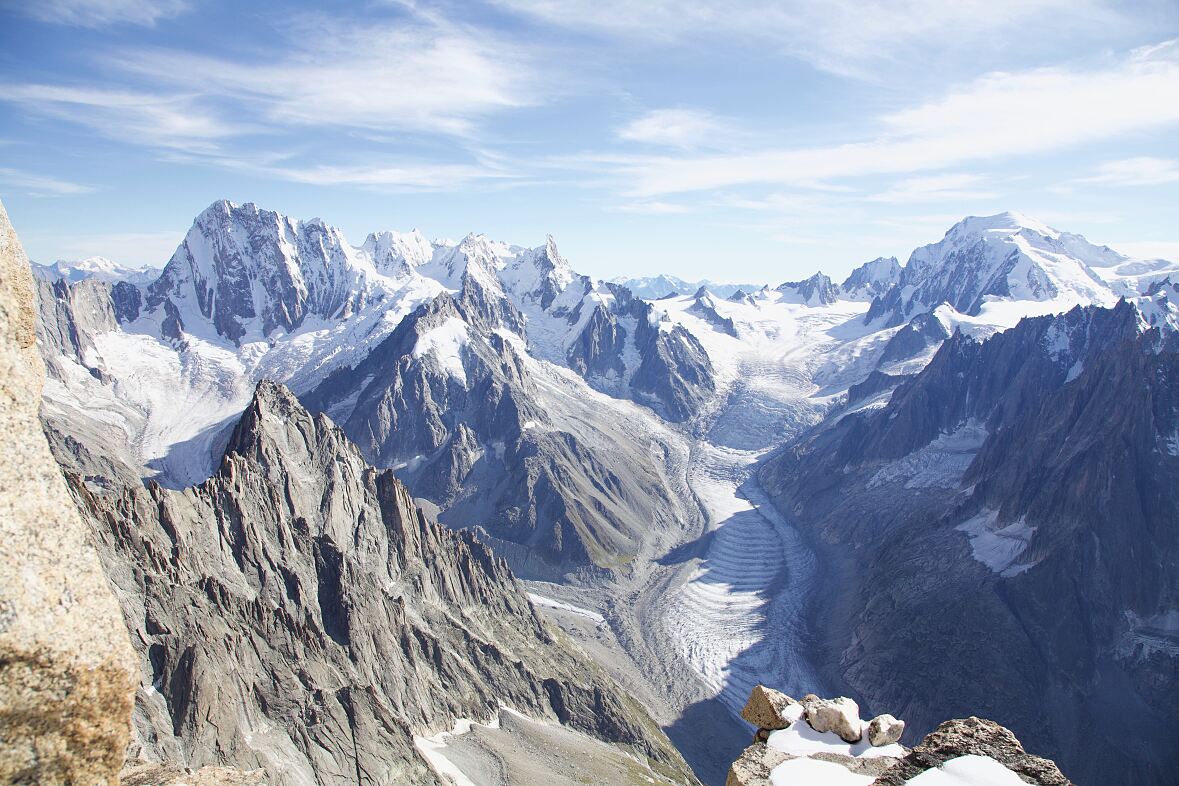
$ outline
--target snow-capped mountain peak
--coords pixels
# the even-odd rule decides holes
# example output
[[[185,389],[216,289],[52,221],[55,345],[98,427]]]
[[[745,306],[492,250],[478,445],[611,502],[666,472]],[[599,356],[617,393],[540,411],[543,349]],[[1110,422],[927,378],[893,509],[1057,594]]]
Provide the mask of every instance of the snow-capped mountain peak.
[[[817,272],[805,280],[784,283],[776,289],[785,295],[796,299],[800,302],[811,306],[822,305],[829,305],[835,302],[839,294],[838,290],[829,277],[821,272]]]
[[[843,297],[853,300],[871,301],[875,297],[883,294],[899,280],[902,269],[896,257],[878,257],[854,269],[840,286]]]
[[[33,272],[38,278],[49,281],[65,280],[68,284],[91,279],[112,283],[122,281],[140,285],[148,283],[156,278],[160,273],[160,269],[146,266],[140,267],[131,267],[100,256],[95,256],[78,260],[58,260],[49,265],[31,264]]]
[[[865,321],[884,318],[886,324],[896,325],[945,301],[962,314],[977,315],[993,301],[1041,302],[1048,311],[1062,311],[1078,304],[1111,305],[1118,297],[1108,283],[1094,271],[1089,262],[1108,258],[1109,250],[1093,246],[1077,235],[1067,235],[1019,213],[1009,212],[987,217],[969,217],[952,226],[941,241],[914,250],[894,287],[874,301]]]
[[[384,275],[397,276],[404,275],[429,263],[434,256],[435,248],[420,231],[415,229],[407,233],[392,231],[385,231],[369,234],[361,248],[372,261],[376,271]]]
[[[348,244],[340,231],[320,221],[299,221],[248,203],[240,206],[222,199],[201,213],[160,276],[148,289],[147,310],[163,310],[161,327],[174,338],[183,332],[221,336],[237,343],[269,337],[277,328],[289,332],[299,327],[308,316],[331,317],[357,308],[370,294],[371,263]],[[202,323],[211,327],[211,331],[201,330]]]
[[[541,308],[548,309],[552,303],[578,276],[558,250],[552,235],[548,235],[544,246],[523,251],[508,262],[500,273],[500,278],[507,290],[519,299],[530,299],[540,304]]]

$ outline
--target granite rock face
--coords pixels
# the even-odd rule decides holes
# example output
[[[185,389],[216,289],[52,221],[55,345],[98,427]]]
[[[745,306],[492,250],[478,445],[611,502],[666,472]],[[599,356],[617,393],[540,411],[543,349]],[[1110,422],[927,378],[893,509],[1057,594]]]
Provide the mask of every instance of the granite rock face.
[[[175,765],[166,765],[147,763],[139,763],[125,768],[120,777],[119,786],[267,786],[266,774],[261,770],[244,771],[223,767],[202,767],[196,770]]]
[[[157,486],[105,489],[70,476],[80,507],[88,515],[138,653],[142,682],[136,698],[134,754],[139,758],[196,767],[229,765],[245,771],[262,768],[272,784],[439,783],[412,740],[450,728],[460,718],[487,721],[503,704],[532,717],[554,721],[621,748],[679,784],[694,782],[683,761],[646,713],[539,617],[505,564],[468,533],[456,533],[428,519],[391,472],[372,469],[341,430],[323,415],[312,415],[281,385],[263,381],[235,429],[217,474],[199,486],[175,492]]]
[[[35,343],[36,308],[30,267],[4,209],[0,204],[0,429],[6,453],[0,465],[0,640],[0,782],[26,784],[115,783],[128,740],[136,670],[134,658],[118,606],[42,432],[38,416],[45,371]]]
[[[789,715],[788,711],[791,706],[797,704],[793,699],[785,694],[762,685],[757,685],[751,692],[750,696],[741,714],[743,719],[760,729],[773,730],[786,728],[794,721]]]

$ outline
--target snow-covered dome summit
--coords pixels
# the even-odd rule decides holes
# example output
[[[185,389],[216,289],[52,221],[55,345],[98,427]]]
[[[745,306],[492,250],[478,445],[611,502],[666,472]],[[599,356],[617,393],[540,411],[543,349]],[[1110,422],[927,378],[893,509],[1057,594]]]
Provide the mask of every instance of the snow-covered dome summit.
[[[1052,303],[1052,310],[1066,310],[1076,304],[1112,305],[1119,298],[1109,284],[1093,269],[1093,265],[1108,264],[1118,255],[1106,247],[1092,245],[1081,236],[1063,233],[1015,211],[990,216],[965,218],[949,229],[941,241],[914,250],[895,285],[886,293],[875,300],[865,320],[885,319],[886,324],[899,324],[918,313],[926,312],[944,302],[963,314],[978,315],[987,304],[996,300]]]

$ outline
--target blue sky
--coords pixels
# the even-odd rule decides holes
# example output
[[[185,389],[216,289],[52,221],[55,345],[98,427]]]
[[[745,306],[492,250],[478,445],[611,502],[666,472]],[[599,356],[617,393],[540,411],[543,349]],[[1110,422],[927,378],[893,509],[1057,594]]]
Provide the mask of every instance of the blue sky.
[[[428,236],[458,238],[472,230],[520,244],[539,245],[550,232],[577,269],[601,276],[654,274],[777,282],[822,269],[836,276],[877,255],[905,256],[963,216],[1017,210],[1132,254],[1179,258],[1179,1],[961,0],[732,2],[587,0],[489,0],[485,2],[376,2],[321,4],[169,0],[0,0],[0,194],[33,260],[104,255],[129,264],[164,264],[199,210],[222,196],[336,224],[357,244],[369,230],[421,228]]]

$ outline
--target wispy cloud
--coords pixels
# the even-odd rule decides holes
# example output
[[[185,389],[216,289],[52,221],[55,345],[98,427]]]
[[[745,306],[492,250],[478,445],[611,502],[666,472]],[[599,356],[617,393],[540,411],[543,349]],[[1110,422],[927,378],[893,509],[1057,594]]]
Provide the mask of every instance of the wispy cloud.
[[[745,154],[629,157],[615,158],[618,173],[629,181],[628,194],[643,197],[755,184],[793,184],[874,175],[918,173],[950,168],[967,162],[1024,156],[1179,124],[1179,42],[1173,41],[1136,51],[1103,67],[1088,69],[1045,68],[1019,72],[990,74],[922,104],[876,119],[876,134],[864,140],[828,147],[766,149]]]
[[[392,190],[429,190],[511,179],[505,163],[481,154],[478,138],[482,121],[492,114],[536,103],[543,92],[541,75],[524,48],[510,45],[493,31],[474,30],[433,13],[411,9],[398,16],[364,20],[307,16],[279,20],[276,42],[241,56],[215,55],[171,48],[135,47],[103,52],[95,57],[101,79],[63,84],[0,81],[0,99],[31,114],[79,125],[103,137],[153,150],[158,158],[220,167],[293,182]],[[359,154],[358,146],[370,150],[368,159]],[[384,151],[401,147],[395,158]],[[384,141],[366,143],[375,134]]]
[[[617,130],[617,137],[626,141],[689,150],[694,149],[728,147],[739,134],[731,124],[706,111],[686,109],[661,109],[651,111],[631,121]]]
[[[194,95],[164,94],[140,90],[36,84],[0,83],[0,100],[18,105],[32,113],[82,125],[108,138],[139,145],[209,154],[217,152],[221,141],[251,131],[250,126],[223,118]]]
[[[1179,160],[1144,156],[1111,161],[1100,165],[1093,175],[1072,181],[1078,183],[1092,183],[1126,187],[1137,186],[1151,186],[1179,182]]]
[[[407,131],[435,135],[470,135],[474,119],[499,111],[536,103],[541,82],[524,52],[489,33],[479,33],[431,16],[392,23],[355,24],[327,18],[303,19],[289,28],[281,46],[254,59],[238,59],[167,49],[123,53],[112,61],[117,67],[182,94],[198,93],[234,105],[256,124],[363,129],[382,132]]]
[[[7,189],[18,189],[31,196],[68,196],[89,193],[95,191],[93,187],[47,176],[10,168],[0,168],[0,184]]]
[[[620,212],[644,215],[677,215],[695,212],[696,208],[686,205],[660,201],[643,201],[641,202],[625,203],[615,206],[614,209]]]
[[[948,174],[943,175],[909,178],[899,181],[887,190],[867,197],[871,201],[899,204],[936,202],[947,200],[974,200],[989,199],[998,196],[997,192],[986,188],[987,179],[981,175],[969,174]]]
[[[177,16],[190,8],[187,0],[37,0],[30,2],[23,0],[12,2],[0,3],[0,8],[11,7],[28,16],[44,22],[85,27],[102,27],[120,23],[147,26],[152,26],[159,20]]]
[[[923,53],[977,52],[1013,35],[1034,32],[1039,42],[1052,35],[1065,35],[1079,27],[1108,29],[1135,24],[1131,15],[1118,12],[1113,3],[1096,0],[904,0],[868,3],[857,0],[740,0],[722,3],[698,0],[496,0],[502,6],[566,28],[634,38],[643,41],[673,41],[714,36],[739,36],[836,73],[870,77],[878,64],[903,60],[913,50]]]
[[[398,164],[355,165],[319,165],[310,167],[276,166],[257,167],[255,171],[275,178],[292,182],[324,186],[350,186],[379,191],[432,191],[455,190],[496,181],[505,182],[517,177],[509,171],[483,164],[405,162]]]

